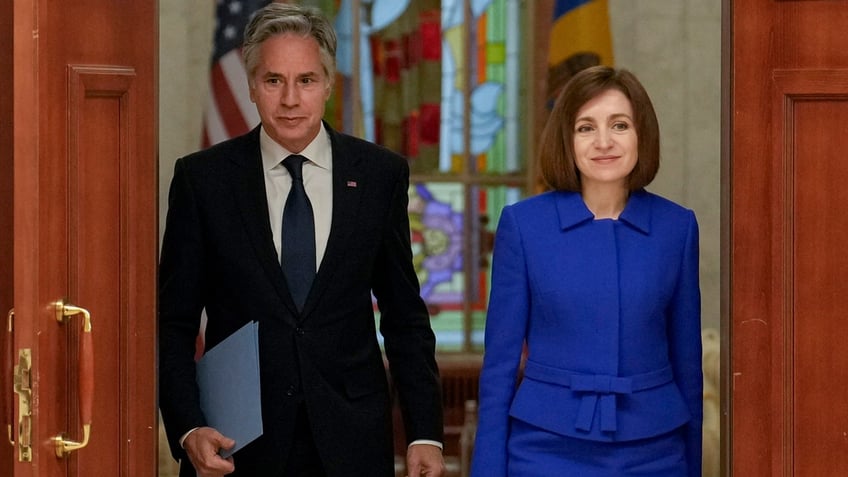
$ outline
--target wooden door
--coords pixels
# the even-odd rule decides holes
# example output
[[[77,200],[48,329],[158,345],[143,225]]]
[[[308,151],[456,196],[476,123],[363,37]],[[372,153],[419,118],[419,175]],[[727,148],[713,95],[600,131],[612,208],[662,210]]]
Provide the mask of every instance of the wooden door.
[[[13,249],[14,237],[12,228],[13,218],[13,191],[12,128],[10,127],[13,108],[13,96],[11,88],[12,55],[7,52],[9,48],[5,46],[0,46],[0,321],[0,359],[2,363],[0,369],[0,417],[0,476],[11,475],[13,447],[9,441],[13,427],[12,388],[12,346],[7,330],[7,314],[13,305]],[[12,1],[0,2],[0,45],[12,45]]]
[[[77,0],[69,3],[46,0],[3,1],[0,24],[1,35],[0,113],[4,132],[0,133],[0,168],[11,175],[11,182],[0,181],[0,228],[0,265],[11,264],[11,272],[1,280],[0,306],[11,296],[15,316],[11,332],[4,327],[4,345],[15,365],[15,395],[8,387],[8,372],[4,372],[4,404],[12,397],[12,437],[14,444],[1,443],[0,474],[16,476],[153,476],[156,468],[157,417],[155,403],[155,277],[157,249],[156,99],[157,11],[155,1]],[[87,446],[69,453],[62,452],[62,439],[71,447],[84,441],[84,428],[91,428]],[[63,302],[80,308],[62,307]]]
[[[729,105],[725,117],[730,146],[725,179],[726,202],[725,281],[729,357],[725,370],[730,416],[724,430],[729,468],[733,476],[848,476],[848,282],[848,49],[843,45],[848,27],[848,2],[839,0],[738,0],[724,3],[729,9]]]

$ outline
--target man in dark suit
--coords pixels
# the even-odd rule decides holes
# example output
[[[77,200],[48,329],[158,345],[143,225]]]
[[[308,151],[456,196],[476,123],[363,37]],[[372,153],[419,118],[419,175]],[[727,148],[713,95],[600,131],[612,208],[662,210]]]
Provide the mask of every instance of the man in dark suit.
[[[335,131],[321,120],[334,78],[336,38],[330,23],[314,10],[274,2],[256,13],[247,27],[243,50],[252,100],[258,109],[261,125],[249,133],[176,161],[160,264],[159,345],[160,405],[172,452],[181,462],[181,475],[198,475],[375,477],[394,476],[389,391],[373,313],[372,291],[381,312],[380,329],[393,380],[404,413],[409,477],[443,475],[441,394],[435,356],[435,340],[412,264],[407,210],[408,166],[404,158],[368,142]],[[195,379],[194,344],[203,308],[207,313],[206,348],[212,347],[251,320],[258,321],[263,435],[226,460],[216,454],[234,442],[205,424]]]

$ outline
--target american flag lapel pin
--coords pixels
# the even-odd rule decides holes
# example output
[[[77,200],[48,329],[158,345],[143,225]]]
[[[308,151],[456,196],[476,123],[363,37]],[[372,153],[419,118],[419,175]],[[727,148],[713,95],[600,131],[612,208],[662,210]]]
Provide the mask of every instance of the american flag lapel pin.
[[[352,188],[356,188],[357,186],[357,182],[352,180],[348,180],[346,183],[347,187]]]

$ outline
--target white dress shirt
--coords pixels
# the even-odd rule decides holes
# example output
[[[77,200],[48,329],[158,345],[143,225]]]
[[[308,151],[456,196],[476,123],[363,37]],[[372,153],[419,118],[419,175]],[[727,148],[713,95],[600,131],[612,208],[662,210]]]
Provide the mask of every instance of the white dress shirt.
[[[315,227],[316,268],[320,266],[328,241],[332,217],[332,149],[330,139],[323,125],[315,139],[302,151],[295,152],[287,150],[268,136],[263,126],[260,132],[260,145],[271,229],[278,259],[281,258],[282,217],[286,201],[292,185],[292,177],[284,166],[281,162],[291,154],[300,154],[308,159],[303,165],[303,175],[304,187],[312,207]]]

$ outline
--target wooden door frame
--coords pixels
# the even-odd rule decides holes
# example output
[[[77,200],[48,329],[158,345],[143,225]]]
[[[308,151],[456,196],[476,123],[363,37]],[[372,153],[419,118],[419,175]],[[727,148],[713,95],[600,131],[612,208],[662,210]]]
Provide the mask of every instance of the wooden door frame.
[[[12,346],[7,328],[7,315],[14,302],[13,292],[14,288],[13,269],[14,265],[13,192],[13,130],[9,127],[0,127],[0,318],[2,322],[0,326],[0,356],[4,361],[0,370],[0,412],[4,413],[0,423],[0,475],[11,475],[14,448],[7,440],[7,426],[14,425],[14,418],[7,412],[13,404],[11,365],[5,361],[12,352],[7,347]],[[11,50],[13,34],[13,2],[1,2],[0,7],[0,46],[0,83],[0,124],[10,124],[14,109],[13,80],[11,73],[13,69],[13,57]]]
[[[39,166],[38,133],[40,117],[38,106],[38,82],[33,80],[38,75],[37,37],[31,33],[37,30],[37,10],[34,6],[33,1],[13,2],[13,57],[12,77],[13,105],[12,124],[28,124],[32,126],[24,130],[13,128],[15,135],[13,142],[13,197],[18,195],[18,190],[39,190]],[[13,357],[17,356],[17,349],[33,347],[34,321],[45,312],[35,305],[39,303],[38,270],[29,264],[38,262],[40,228],[39,207],[19,207],[14,208],[14,300],[16,316],[14,327],[14,340]],[[14,475],[33,475],[32,463],[21,463],[18,458],[19,436],[13,456]],[[33,449],[37,446],[38,435],[33,428]],[[15,407],[20,406],[16,398]]]
[[[732,0],[722,0],[721,13],[721,91],[720,188],[720,343],[720,407],[721,411],[720,434],[720,467],[722,476],[731,476],[732,449],[731,408],[730,362],[731,350],[730,343],[731,261],[730,246],[731,218],[730,195],[731,172],[732,92]]]

